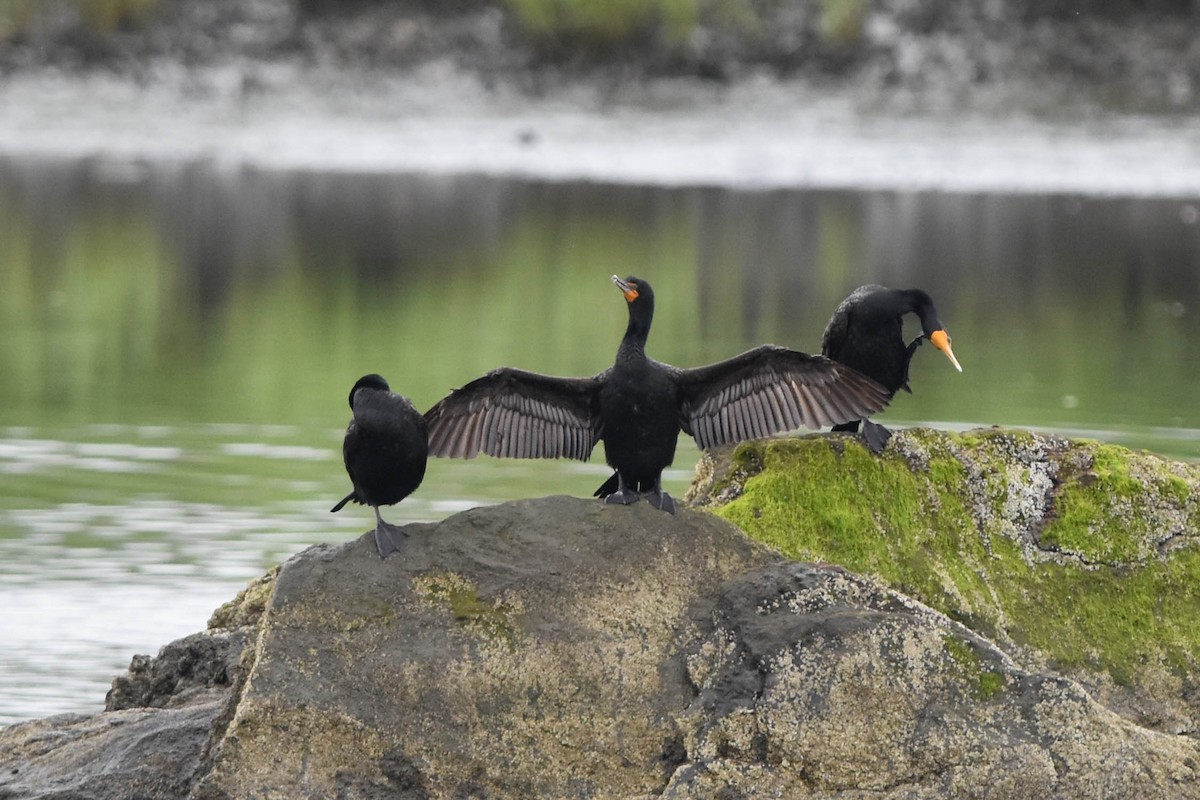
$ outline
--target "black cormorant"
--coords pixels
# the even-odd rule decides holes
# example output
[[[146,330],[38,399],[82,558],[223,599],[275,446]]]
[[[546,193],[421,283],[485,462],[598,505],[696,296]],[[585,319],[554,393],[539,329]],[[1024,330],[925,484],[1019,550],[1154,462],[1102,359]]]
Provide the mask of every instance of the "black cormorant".
[[[926,338],[947,357],[958,371],[963,371],[951,349],[951,340],[939,319],[933,301],[927,293],[919,289],[894,290],[878,285],[865,285],[852,292],[835,310],[823,334],[822,353],[828,358],[851,367],[881,384],[888,390],[889,398],[901,389],[909,392],[909,366],[916,349]],[[866,441],[873,452],[881,452],[892,434],[889,430],[863,416],[861,420]],[[906,345],[903,338],[902,316],[907,313],[917,314],[923,332]],[[860,419],[834,426],[835,431],[858,431]]]
[[[634,277],[611,277],[628,302],[629,322],[612,367],[591,378],[558,378],[506,367],[499,368],[450,393],[425,414],[430,426],[430,455],[469,458],[483,452],[496,457],[587,459],[598,440],[605,443],[606,462],[617,472],[597,493],[608,503],[629,504],[645,495],[654,507],[674,513],[675,502],[661,487],[661,472],[672,463],[680,429],[693,436],[701,449],[768,436],[806,426],[814,428],[861,418],[886,406],[888,391],[855,371],[825,358],[771,345],[760,346],[725,361],[693,369],[681,369],[648,358],[644,350],[654,311],[654,293],[648,282]]]
[[[428,448],[428,427],[425,419],[406,398],[391,392],[385,379],[375,373],[359,379],[351,390],[349,401],[353,414],[344,438],[343,453],[345,466],[354,489],[330,510],[335,513],[350,501],[374,507],[376,516],[375,539],[380,556],[385,557],[397,548],[394,535],[404,536],[403,529],[383,521],[379,507],[398,503],[418,488],[425,474]]]

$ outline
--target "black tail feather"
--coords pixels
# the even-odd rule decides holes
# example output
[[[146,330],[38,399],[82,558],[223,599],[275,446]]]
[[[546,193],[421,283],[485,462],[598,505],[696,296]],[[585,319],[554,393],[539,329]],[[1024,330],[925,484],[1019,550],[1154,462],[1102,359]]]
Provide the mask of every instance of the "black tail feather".
[[[594,497],[603,498],[618,492],[619,488],[618,472],[614,472],[594,493]]]
[[[341,500],[331,509],[331,513],[338,511],[345,506],[348,502],[352,501],[358,502],[355,493],[353,491]]]

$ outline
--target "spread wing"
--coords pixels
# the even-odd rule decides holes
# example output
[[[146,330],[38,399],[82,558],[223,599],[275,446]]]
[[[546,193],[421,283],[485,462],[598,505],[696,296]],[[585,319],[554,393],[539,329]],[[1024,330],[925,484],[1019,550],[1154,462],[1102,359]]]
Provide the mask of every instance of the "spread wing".
[[[702,449],[735,442],[766,437],[802,427],[817,428],[862,419],[883,409],[888,403],[889,393],[880,385],[855,370],[826,358],[771,345],[764,345],[712,365],[679,371],[678,382],[682,394],[681,424]]]
[[[522,458],[568,458],[586,460],[602,434],[597,399],[605,373],[591,378],[558,378],[510,368],[499,368],[452,392],[432,407],[425,415],[429,428],[429,455],[445,457],[474,458],[480,451],[495,457]]]

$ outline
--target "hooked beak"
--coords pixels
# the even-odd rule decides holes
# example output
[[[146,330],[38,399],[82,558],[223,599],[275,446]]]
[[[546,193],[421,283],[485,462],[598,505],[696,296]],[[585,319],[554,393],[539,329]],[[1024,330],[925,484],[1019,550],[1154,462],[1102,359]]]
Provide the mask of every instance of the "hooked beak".
[[[933,345],[938,349],[942,351],[955,367],[957,371],[962,372],[962,368],[953,353],[951,347],[951,340],[945,330],[940,329],[931,333],[928,338]]]
[[[635,285],[621,279],[616,275],[611,275],[612,282],[622,291],[627,302],[632,302],[638,298],[639,294]]]

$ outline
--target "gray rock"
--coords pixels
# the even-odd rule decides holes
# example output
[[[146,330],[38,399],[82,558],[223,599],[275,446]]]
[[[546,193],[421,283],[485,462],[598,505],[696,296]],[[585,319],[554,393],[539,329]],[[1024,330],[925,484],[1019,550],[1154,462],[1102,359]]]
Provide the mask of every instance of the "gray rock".
[[[868,453],[857,436],[803,436],[743,444],[705,454],[686,500],[709,509],[798,561],[832,561],[924,602],[990,639],[1027,668],[1052,669],[1082,683],[1092,695],[1137,724],[1171,734],[1200,735],[1200,468],[1110,444],[997,428],[952,433],[912,427],[896,432],[882,458]]]
[[[242,653],[246,645],[246,632],[235,630],[226,632],[201,633],[186,637],[163,647],[156,659],[142,654],[133,658],[127,674],[116,678],[106,698],[106,710],[114,711],[132,708],[155,707],[160,708],[185,703],[195,694],[231,685]]]
[[[411,525],[400,555],[381,562],[365,538],[345,547],[315,547],[282,566],[268,607],[258,653],[234,718],[199,797],[245,797],[274,786],[298,795],[371,794],[389,787],[439,796],[646,796],[665,787],[679,736],[671,712],[687,705],[692,691],[677,670],[668,670],[686,610],[695,597],[746,571],[779,559],[712,516],[686,510],[675,518],[641,504],[625,509],[572,498],[549,498],[468,511],[438,525]]]
[[[558,496],[471,510],[437,524],[411,524],[399,554],[380,561],[369,534],[343,546],[316,546],[297,555],[213,617],[209,645],[191,636],[125,678],[119,697],[163,706],[25,723],[0,732],[0,797],[149,798],[386,798],[541,797],[1199,798],[1197,741],[1146,730],[1100,706],[1080,685],[1056,675],[1022,670],[992,644],[931,609],[840,568],[789,562],[711,514],[683,508],[675,518],[641,504],[623,508]],[[170,671],[185,666],[194,679],[169,679]],[[247,646],[234,658],[229,647],[243,636]]]
[[[678,715],[689,759],[674,775],[663,797],[906,798],[1179,798],[1200,796],[1196,741],[1142,730],[1096,703],[1078,684],[1054,674],[1023,671],[992,644],[927,607],[839,568],[788,563],[756,570],[724,586],[714,602],[694,607],[693,619],[702,636],[683,652],[687,675],[698,692],[689,709]]]
[[[211,736],[213,723],[223,707],[222,698],[210,698],[175,709],[135,709],[88,715],[67,714],[14,725],[0,731],[0,798],[7,800],[161,800],[185,798],[195,782],[202,762],[202,753]]]

